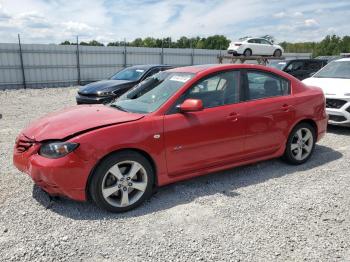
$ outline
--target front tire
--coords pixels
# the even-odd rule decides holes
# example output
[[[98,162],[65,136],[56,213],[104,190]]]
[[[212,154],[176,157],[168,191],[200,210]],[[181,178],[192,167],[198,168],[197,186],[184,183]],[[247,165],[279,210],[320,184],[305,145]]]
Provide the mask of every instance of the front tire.
[[[152,193],[154,182],[154,171],[151,164],[145,157],[138,153],[133,151],[124,151],[109,156],[101,162],[94,172],[89,187],[89,192],[93,200],[99,207],[115,213],[128,211],[140,205],[152,195]]]
[[[295,165],[299,165],[305,163],[311,156],[314,150],[316,139],[316,135],[315,128],[311,125],[307,123],[300,123],[291,132],[287,141],[286,147],[283,158],[289,163]]]
[[[282,51],[280,49],[276,49],[278,50],[275,50],[273,56],[276,57],[281,57],[282,55]]]

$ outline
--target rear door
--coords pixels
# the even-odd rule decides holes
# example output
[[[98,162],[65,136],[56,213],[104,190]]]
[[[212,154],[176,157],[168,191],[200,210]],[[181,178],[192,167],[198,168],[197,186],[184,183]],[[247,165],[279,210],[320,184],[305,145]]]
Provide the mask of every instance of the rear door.
[[[290,93],[290,81],[277,75],[263,71],[255,70],[247,70],[244,72],[245,84],[245,105],[247,109],[246,113],[247,131],[246,144],[245,142],[246,152],[250,158],[262,157],[268,154],[271,154],[283,146],[286,141],[286,133],[293,122],[294,116],[294,101]]]
[[[191,87],[186,92],[175,104],[168,114],[164,116],[164,134],[167,164],[169,175],[173,176],[184,175],[193,171],[225,164],[241,158],[244,151],[245,123],[245,107],[240,103],[241,83],[240,71],[227,71],[207,77]],[[202,100],[204,108],[202,111],[194,112],[181,113],[176,110],[176,105],[181,104],[184,100],[190,98]]]

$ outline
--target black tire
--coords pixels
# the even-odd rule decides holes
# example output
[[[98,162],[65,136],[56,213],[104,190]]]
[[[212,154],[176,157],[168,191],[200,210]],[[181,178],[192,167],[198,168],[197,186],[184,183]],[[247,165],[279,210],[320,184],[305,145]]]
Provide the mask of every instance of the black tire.
[[[315,145],[316,141],[316,132],[315,128],[311,125],[307,123],[301,123],[294,127],[289,136],[286,145],[285,151],[283,157],[284,160],[290,164],[295,165],[299,165],[305,163],[311,157],[314,150]],[[302,146],[302,144],[306,145],[306,143],[302,143],[299,148],[292,149],[292,143],[294,146],[299,143],[295,141],[298,137],[297,133],[300,129],[302,131],[301,132],[306,134],[308,132],[305,130],[309,130],[311,134],[312,138],[312,144],[308,144],[307,147],[310,148],[308,154],[306,155],[301,159],[297,159],[297,152],[302,151],[301,155],[302,154],[304,153],[306,154],[306,150]]]
[[[275,50],[273,56],[276,57],[281,57],[282,55],[282,51],[280,49],[276,49],[278,50]]]
[[[244,56],[248,57],[252,56],[252,50],[248,48],[249,49],[246,49],[243,53]]]
[[[153,190],[154,181],[155,174],[151,164],[144,156],[134,151],[121,151],[123,152],[116,153],[109,156],[102,161],[95,170],[90,181],[89,186],[89,193],[92,199],[96,204],[99,207],[108,211],[116,213],[123,212],[133,209],[142,204],[143,202],[151,197]],[[116,206],[111,204],[109,200],[110,197],[105,198],[103,195],[103,189],[104,185],[111,174],[107,172],[118,163],[129,162],[127,161],[136,162],[143,167],[143,171],[142,176],[147,176],[147,185],[143,193],[140,197],[136,202],[126,206]],[[112,194],[112,198],[117,192],[121,195],[120,198],[122,197],[123,193],[121,188],[116,192]],[[112,175],[112,177],[117,181],[111,187],[118,185],[118,183],[123,183]],[[129,182],[134,182],[133,180],[129,180]],[[124,184],[128,181],[124,180]],[[130,189],[130,190],[135,190],[136,193],[136,189]],[[139,177],[139,174],[135,175]],[[127,168],[125,166],[125,171]],[[127,191],[129,192],[129,187]],[[122,200],[120,199],[120,204]],[[115,202],[117,203],[117,199]]]

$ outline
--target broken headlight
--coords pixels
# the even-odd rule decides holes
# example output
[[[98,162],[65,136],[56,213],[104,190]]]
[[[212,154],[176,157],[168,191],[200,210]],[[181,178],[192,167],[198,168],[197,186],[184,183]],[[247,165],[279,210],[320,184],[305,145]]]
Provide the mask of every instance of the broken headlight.
[[[42,156],[49,158],[59,158],[64,156],[75,150],[79,145],[78,143],[64,142],[47,142],[49,143],[45,143],[40,147],[39,154]]]

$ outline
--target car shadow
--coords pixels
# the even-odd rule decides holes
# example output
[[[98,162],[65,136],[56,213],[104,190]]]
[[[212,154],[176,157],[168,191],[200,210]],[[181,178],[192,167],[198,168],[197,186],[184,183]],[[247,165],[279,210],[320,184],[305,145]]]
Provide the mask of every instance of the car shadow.
[[[36,186],[33,187],[33,196],[40,204],[58,214],[77,220],[90,220],[127,218],[141,216],[169,209],[175,206],[185,204],[191,202],[200,197],[216,194],[223,194],[229,197],[235,197],[240,195],[234,190],[256,184],[262,183],[270,179],[274,179],[288,175],[296,176],[301,171],[309,170],[336,160],[342,157],[341,153],[325,146],[320,145],[316,145],[315,151],[312,157],[309,161],[302,165],[297,166],[289,165],[278,159],[271,160],[214,173],[189,180],[162,187],[151,198],[151,199],[139,207],[126,213],[114,214],[100,209],[90,202],[79,202],[63,198],[54,199],[50,200],[46,193]]]
[[[328,125],[327,130],[328,134],[329,133],[340,135],[350,135],[350,127],[338,126],[332,125]]]

